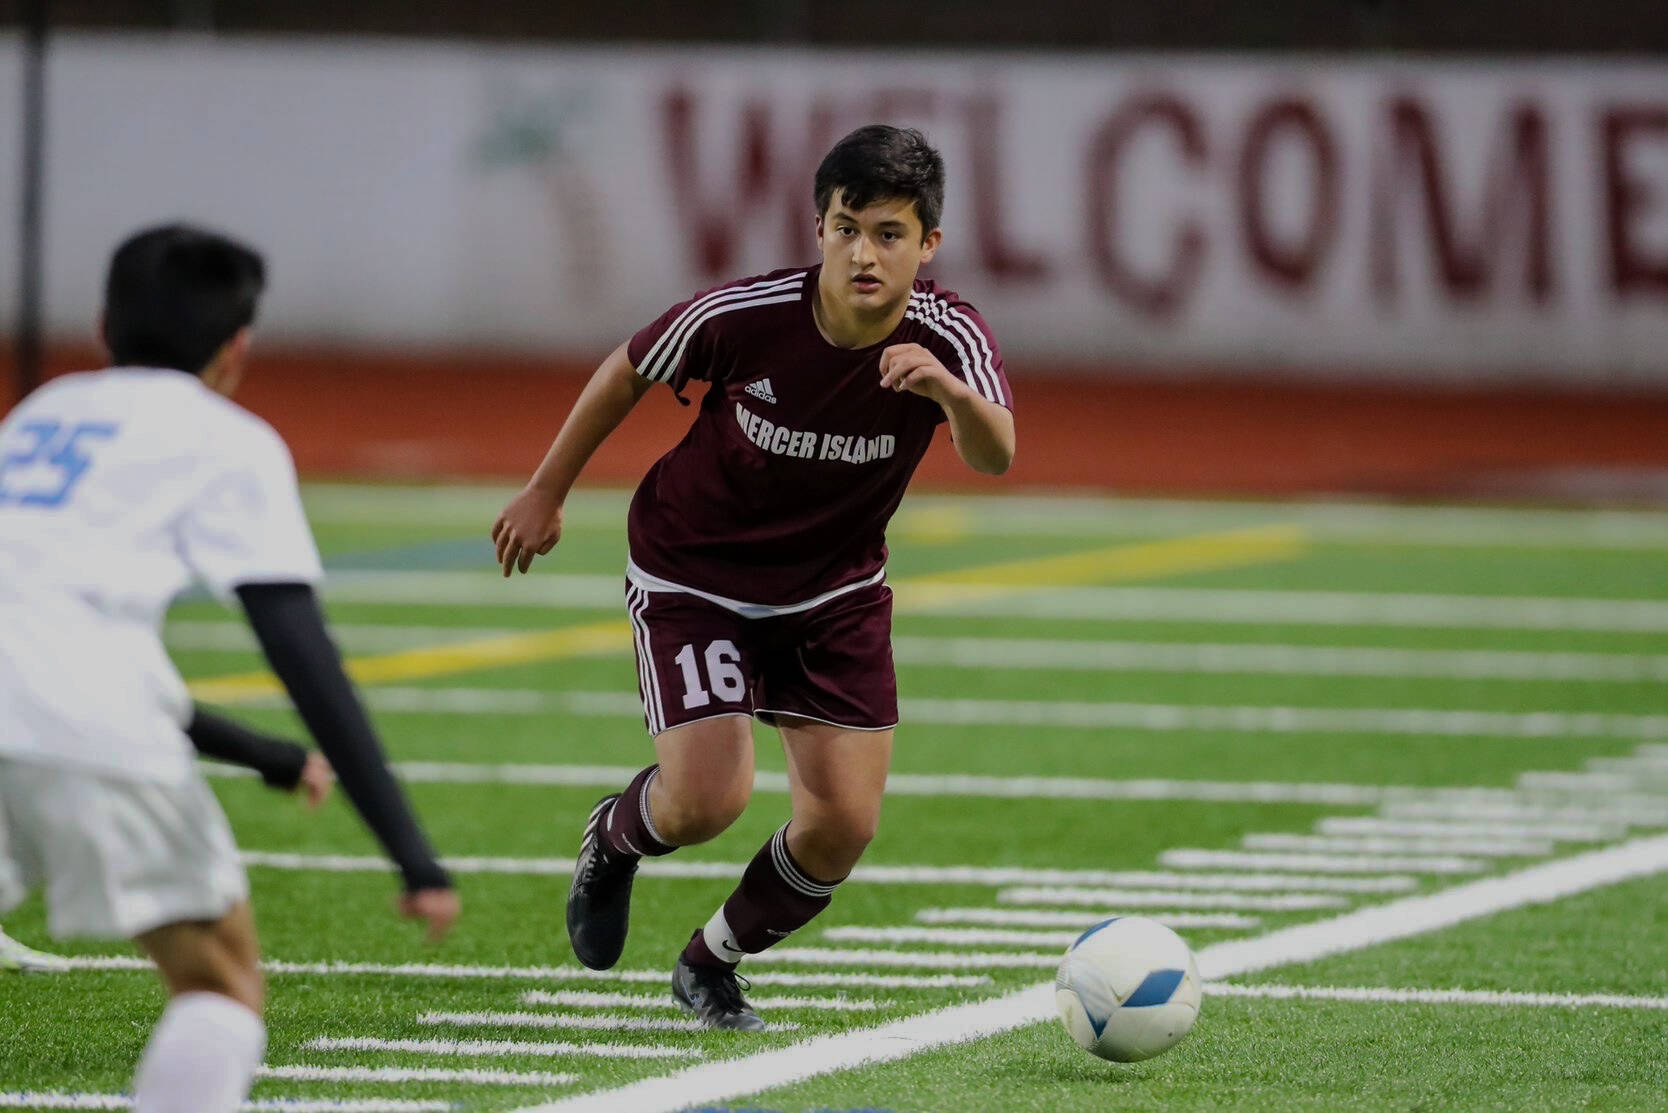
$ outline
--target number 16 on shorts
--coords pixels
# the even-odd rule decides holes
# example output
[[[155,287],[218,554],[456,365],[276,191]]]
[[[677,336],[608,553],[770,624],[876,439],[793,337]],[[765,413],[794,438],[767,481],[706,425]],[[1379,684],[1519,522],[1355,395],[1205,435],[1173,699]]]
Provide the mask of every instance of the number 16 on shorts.
[[[745,619],[700,598],[683,593],[646,590],[628,583],[627,600],[632,627],[645,720],[651,735],[701,719],[731,714],[752,715],[752,671]]]
[[[896,680],[891,653],[891,595],[882,583],[850,591],[812,608],[751,619],[691,593],[627,588],[646,724],[652,734],[702,719],[731,715],[755,716],[773,726],[781,716],[809,719],[854,730],[889,730],[897,724]]]
[[[741,653],[731,640],[720,639],[708,643],[699,654],[695,643],[685,644],[674,659],[681,669],[684,689],[682,700],[683,707],[690,710],[709,706],[715,695],[722,702],[738,702],[746,695],[747,687],[740,665]]]

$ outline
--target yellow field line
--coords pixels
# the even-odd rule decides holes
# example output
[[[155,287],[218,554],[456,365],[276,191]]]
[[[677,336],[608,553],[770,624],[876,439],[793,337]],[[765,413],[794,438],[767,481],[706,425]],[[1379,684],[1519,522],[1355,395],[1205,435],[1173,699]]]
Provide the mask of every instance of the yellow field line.
[[[626,622],[613,620],[534,633],[510,635],[443,646],[349,659],[346,663],[349,674],[359,683],[368,685],[426,678],[488,668],[530,663],[535,661],[614,653],[630,648],[631,632]],[[194,699],[215,703],[235,703],[279,693],[283,688],[270,672],[257,671],[194,682],[188,686]]]
[[[1000,563],[910,578],[893,584],[900,610],[930,609],[1027,590],[1144,580],[1173,575],[1227,569],[1294,558],[1303,552],[1307,541],[1302,528],[1286,525],[1272,525],[1133,544],[1125,543],[1089,551]]]
[[[1304,532],[1292,526],[1269,526],[1134,544],[1122,544],[1091,551],[999,563],[911,578],[892,584],[900,611],[928,610],[1020,591],[1158,578],[1169,575],[1231,568],[1292,558],[1304,551]],[[482,669],[620,652],[631,646],[631,631],[624,621],[610,621],[350,659],[346,668],[358,683],[370,685],[429,678]],[[255,671],[193,682],[189,687],[195,700],[229,705],[280,693],[281,685],[269,672]]]

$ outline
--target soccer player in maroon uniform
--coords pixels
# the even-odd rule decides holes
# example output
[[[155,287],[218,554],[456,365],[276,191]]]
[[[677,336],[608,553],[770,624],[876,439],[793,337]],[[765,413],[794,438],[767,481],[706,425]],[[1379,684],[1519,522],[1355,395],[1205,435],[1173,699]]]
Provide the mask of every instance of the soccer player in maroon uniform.
[[[875,834],[898,715],[890,641],[891,593],[884,581],[885,529],[940,422],[949,422],[957,454],[976,471],[999,475],[1011,464],[1015,441],[1009,389],[996,341],[973,307],[916,274],[939,248],[943,161],[919,132],[872,124],[844,137],[822,161],[813,184],[821,264],[728,283],[675,306],[612,353],[592,377],[528,485],[507,505],[491,530],[505,576],[551,551],[561,536],[563,503],[584,464],[654,382],[667,383],[679,396],[696,379],[709,384],[687,436],[649,470],[630,505],[627,591],[645,716],[659,760],[595,806],[585,830],[566,910],[577,959],[592,969],[609,969],[624,949],[632,879],[640,859],[710,840],[730,826],[747,805],[755,776],[751,716],[779,728],[787,758],[793,816],[753,858],[734,893],[689,942],[673,970],[673,996],[710,1026],[756,1030],[764,1025],[740,994],[735,964],[788,936],[823,910]]]

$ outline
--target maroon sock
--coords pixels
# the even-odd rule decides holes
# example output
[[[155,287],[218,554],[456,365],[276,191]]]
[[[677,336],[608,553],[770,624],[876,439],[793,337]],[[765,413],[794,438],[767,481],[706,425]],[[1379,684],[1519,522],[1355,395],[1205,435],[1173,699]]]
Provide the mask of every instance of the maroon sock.
[[[693,965],[736,964],[745,955],[763,952],[811,920],[829,905],[838,882],[823,882],[810,877],[797,863],[788,849],[785,824],[749,863],[737,888],[703,929],[694,934],[682,956]]]
[[[641,857],[656,857],[671,853],[676,848],[661,839],[655,829],[650,815],[648,797],[649,788],[660,769],[656,763],[638,773],[616,801],[603,824],[602,834],[610,849],[618,853]]]

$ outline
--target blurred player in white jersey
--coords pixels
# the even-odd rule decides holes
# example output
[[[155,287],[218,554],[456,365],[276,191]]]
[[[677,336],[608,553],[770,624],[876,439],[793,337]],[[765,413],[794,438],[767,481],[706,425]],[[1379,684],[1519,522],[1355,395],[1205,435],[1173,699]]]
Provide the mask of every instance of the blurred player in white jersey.
[[[193,748],[235,747],[242,727],[195,709],[159,638],[168,601],[194,581],[241,603],[269,661],[347,793],[403,874],[403,913],[427,921],[432,938],[445,934],[458,912],[458,898],[404,799],[331,641],[313,588],[322,574],[286,445],[267,424],[227,400],[241,381],[265,268],[258,254],[224,237],[181,225],[140,232],[119,247],[110,264],[102,325],[112,368],[54,379],[0,422],[0,914],[12,908],[29,888],[43,888],[53,935],[133,938],[155,962],[171,997],[134,1076],[137,1113],[219,1113],[237,1108],[265,1051],[264,992],[247,884],[224,814],[194,766]]]
[[[200,706],[195,706],[192,723],[186,729],[191,740],[202,755],[251,768],[272,788],[299,795],[310,810],[317,810],[328,796],[335,779],[327,760],[316,751],[310,751],[287,740],[265,736],[214,715]],[[61,957],[40,951],[8,935],[0,924],[0,972],[33,974],[62,972],[70,967]]]

